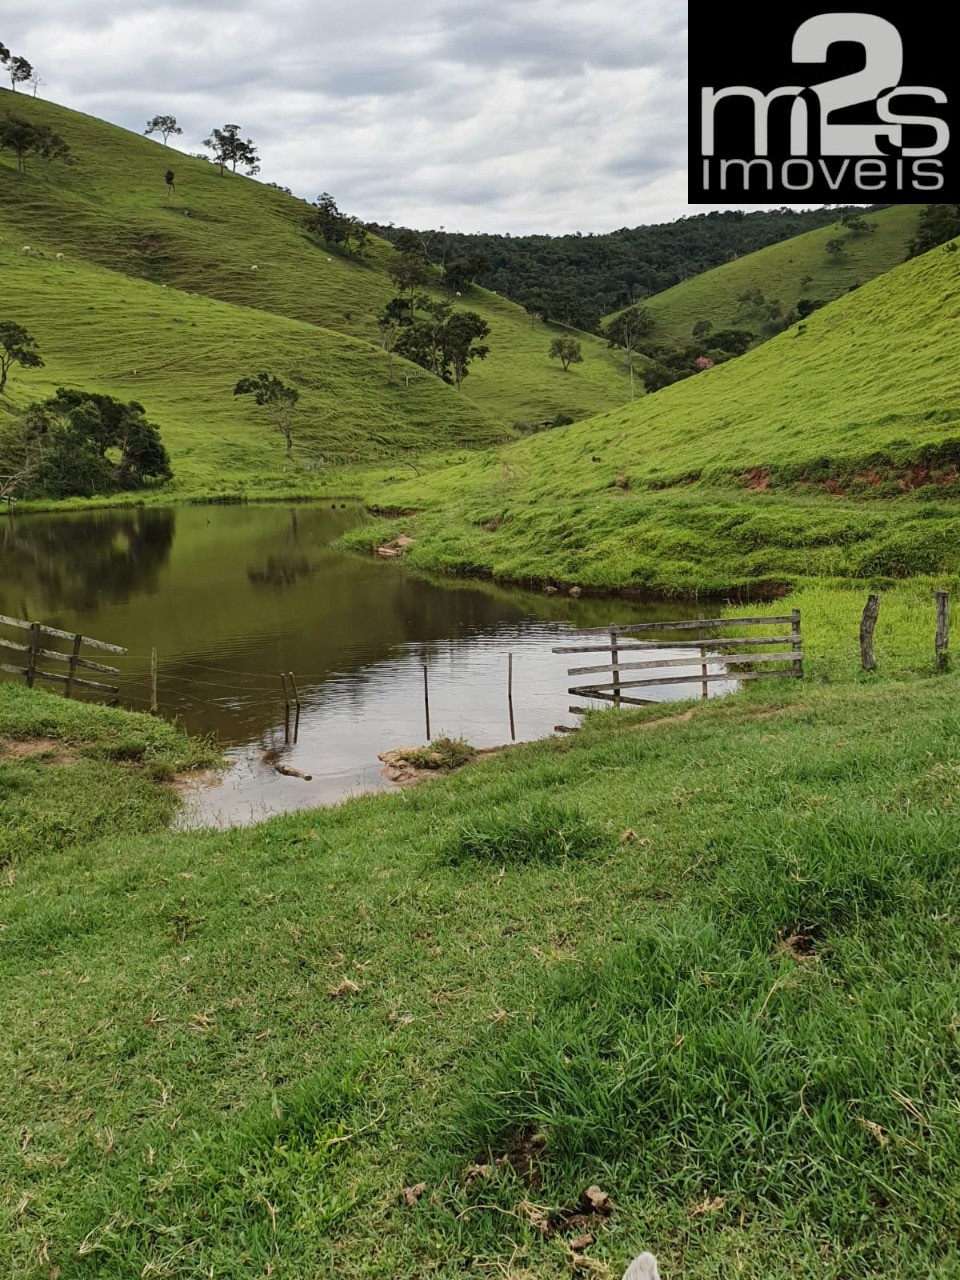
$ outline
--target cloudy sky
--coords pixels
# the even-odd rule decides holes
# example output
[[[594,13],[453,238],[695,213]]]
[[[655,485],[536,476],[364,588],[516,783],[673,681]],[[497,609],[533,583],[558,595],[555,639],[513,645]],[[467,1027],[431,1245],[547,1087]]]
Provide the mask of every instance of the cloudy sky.
[[[309,199],[328,189],[343,209],[368,220],[446,229],[523,232],[599,231],[676,217],[689,210],[685,202],[686,0],[462,0],[173,0],[157,5],[117,0],[32,0],[0,15],[0,41],[32,62],[43,77],[40,95],[140,132],[154,113],[174,113],[184,130],[181,149],[194,152],[213,126],[236,121],[260,148],[263,180],[282,183]]]

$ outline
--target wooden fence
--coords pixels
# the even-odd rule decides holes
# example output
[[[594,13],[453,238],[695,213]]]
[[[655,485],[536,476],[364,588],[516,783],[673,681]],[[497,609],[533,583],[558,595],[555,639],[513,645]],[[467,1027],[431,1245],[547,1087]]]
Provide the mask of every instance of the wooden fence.
[[[788,616],[754,618],[698,619],[613,626],[603,632],[608,636],[606,643],[554,647],[556,654],[609,654],[609,661],[601,664],[568,668],[567,676],[605,675],[610,678],[568,688],[568,694],[621,704],[646,705],[655,700],[626,695],[622,690],[667,685],[700,684],[702,697],[706,699],[710,682],[791,676],[803,678],[801,614],[796,610]],[[789,634],[726,638],[716,633],[731,629],[764,627],[779,630],[789,626]],[[685,668],[699,668],[687,674],[650,676],[623,679],[624,672]],[[682,632],[697,631],[697,638],[642,640],[633,638],[638,634]],[[682,650],[684,656],[652,657],[651,651]],[[636,661],[624,660],[624,656],[638,653],[651,655]],[[725,666],[722,672],[709,670],[720,662]]]
[[[72,697],[74,689],[84,689],[114,695],[118,694],[118,687],[82,678],[77,675],[78,669],[111,675],[119,674],[118,669],[81,656],[80,651],[85,646],[91,649],[121,655],[127,652],[125,648],[47,626],[43,624],[0,615],[0,649],[19,653],[26,665],[0,664],[0,671],[24,677],[29,688],[41,681],[65,685],[65,697]],[[42,647],[44,637],[71,641],[71,651],[66,653]],[[2,628],[12,628],[30,633],[26,644],[3,637]],[[37,664],[41,661],[45,663],[61,663],[67,666],[66,674],[41,669]]]

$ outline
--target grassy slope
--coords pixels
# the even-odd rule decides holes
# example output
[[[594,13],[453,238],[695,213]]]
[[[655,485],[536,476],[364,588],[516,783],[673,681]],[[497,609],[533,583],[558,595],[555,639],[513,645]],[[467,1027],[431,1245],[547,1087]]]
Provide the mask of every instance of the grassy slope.
[[[921,591],[904,589],[883,616],[877,644],[886,678],[840,683],[855,647],[856,610],[803,598],[813,678],[807,688],[769,681],[739,697],[698,707],[690,720],[633,732],[630,725],[663,713],[596,717],[578,737],[526,746],[411,793],[362,800],[232,833],[168,835],[138,807],[131,832],[117,818],[117,798],[153,721],[130,720],[131,752],[118,751],[111,714],[9,686],[0,689],[0,736],[67,735],[81,756],[77,763],[0,762],[0,785],[16,819],[0,890],[0,1076],[13,1086],[0,1092],[0,1271],[28,1278],[224,1277],[453,1277],[466,1271],[547,1280],[568,1276],[574,1224],[545,1239],[536,1215],[576,1204],[590,1182],[611,1194],[614,1216],[590,1223],[592,1274],[613,1280],[639,1248],[654,1247],[666,1274],[708,1280],[732,1271],[771,1279],[957,1275],[960,1130],[955,1104],[958,999],[956,822],[960,685],[954,676],[930,680]],[[544,1137],[533,1186],[494,1162],[512,1132]],[[40,828],[15,797],[49,798],[58,820]],[[812,958],[798,960],[778,943],[798,933]],[[424,1182],[427,1192],[408,1208],[401,1189]],[[470,1182],[468,1165],[494,1166]]]
[[[346,463],[446,446],[486,444],[502,436],[502,429],[470,400],[430,378],[387,386],[382,355],[366,343],[303,323],[164,288],[77,261],[29,258],[8,250],[0,267],[4,295],[2,309],[37,337],[46,363],[42,370],[12,371],[7,403],[10,408],[48,394],[59,385],[78,385],[144,403],[171,453],[176,479],[174,492],[237,490],[249,483],[259,491],[302,482],[304,462]],[[302,397],[295,432],[295,466],[285,467],[282,440],[266,414],[248,398],[234,398],[232,390],[239,376],[265,367],[297,385]]]
[[[0,156],[0,233],[8,246],[17,238],[49,253],[63,252],[107,268],[245,307],[268,311],[379,344],[375,316],[394,291],[385,273],[394,251],[378,239],[363,263],[319,248],[307,239],[301,225],[309,207],[295,198],[251,180],[229,175],[221,178],[216,168],[106,123],[58,106],[0,90],[0,111],[14,110],[49,125],[66,137],[78,161],[74,168],[33,166],[24,179],[18,178],[7,156]],[[509,424],[551,418],[561,409],[579,418],[623,402],[628,393],[624,371],[602,342],[583,334],[586,362],[567,375],[546,357],[552,330],[544,325],[531,326],[521,308],[484,291],[472,290],[460,304],[479,311],[491,325],[490,357],[471,371],[465,390],[489,416]],[[176,172],[177,198],[168,203],[163,175],[169,166]]]
[[[710,319],[715,330],[751,327],[757,319],[737,302],[737,297],[749,289],[758,287],[768,301],[778,301],[784,313],[793,309],[800,298],[830,301],[904,262],[921,206],[903,205],[868,216],[877,225],[874,234],[850,236],[835,225],[808,232],[706,272],[649,299],[645,304],[656,322],[653,338],[662,342],[672,338],[689,341],[693,325],[700,319]],[[840,237],[848,247],[837,258],[827,254],[824,247],[829,240]]]
[[[845,577],[955,570],[960,554],[960,525],[955,502],[960,406],[960,255],[940,249],[893,270],[747,355],[611,413],[465,460],[418,482],[381,485],[380,503],[425,508],[413,559],[434,568],[491,571],[511,578],[554,578],[600,586],[652,586],[659,589],[714,590],[808,574]],[[932,482],[901,502],[847,500],[824,491],[901,497],[903,479]]]

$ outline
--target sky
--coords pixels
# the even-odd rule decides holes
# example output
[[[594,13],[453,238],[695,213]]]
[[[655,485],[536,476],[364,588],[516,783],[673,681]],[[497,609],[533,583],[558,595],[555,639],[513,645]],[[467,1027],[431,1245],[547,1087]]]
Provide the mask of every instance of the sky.
[[[277,182],[309,200],[329,190],[343,210],[367,221],[449,230],[524,233],[596,232],[675,218],[693,211],[686,203],[686,0],[467,0],[181,0],[145,5],[122,0],[34,0],[0,16],[0,41],[32,62],[41,75],[40,96],[142,133],[150,116],[175,114],[185,133],[173,142],[186,152],[197,152],[213,127],[236,122],[260,149],[261,180]]]

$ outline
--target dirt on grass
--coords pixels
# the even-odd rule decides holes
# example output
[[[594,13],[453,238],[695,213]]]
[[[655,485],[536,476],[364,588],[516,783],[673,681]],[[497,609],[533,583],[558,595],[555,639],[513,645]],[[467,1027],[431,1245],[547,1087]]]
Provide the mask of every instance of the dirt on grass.
[[[60,740],[47,737],[36,736],[24,739],[0,739],[0,761],[22,759],[40,756],[52,757],[51,762],[61,765],[71,763],[75,757],[74,751]]]

